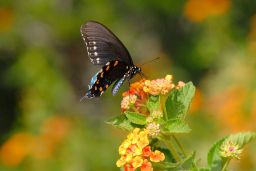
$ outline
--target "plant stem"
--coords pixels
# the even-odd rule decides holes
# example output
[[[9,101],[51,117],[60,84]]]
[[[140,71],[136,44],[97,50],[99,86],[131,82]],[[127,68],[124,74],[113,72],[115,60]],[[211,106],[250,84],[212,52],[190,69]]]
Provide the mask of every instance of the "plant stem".
[[[231,160],[232,159],[228,158],[225,163],[221,171],[225,171],[228,165]]]
[[[167,122],[168,118],[168,116],[166,110],[165,105],[161,103],[161,102],[165,100],[161,100],[162,99],[164,98],[160,96],[162,95],[159,96],[160,100],[160,104],[163,112],[164,118]]]
[[[184,158],[186,158],[186,154],[184,149],[177,138],[176,137],[175,135],[172,135],[172,137],[180,149],[184,156]]]
[[[163,136],[165,135],[161,136],[162,138],[161,137],[162,140],[166,145],[170,151],[176,161],[176,162],[180,162],[181,160],[179,154],[178,154],[170,140],[171,139],[167,136]]]

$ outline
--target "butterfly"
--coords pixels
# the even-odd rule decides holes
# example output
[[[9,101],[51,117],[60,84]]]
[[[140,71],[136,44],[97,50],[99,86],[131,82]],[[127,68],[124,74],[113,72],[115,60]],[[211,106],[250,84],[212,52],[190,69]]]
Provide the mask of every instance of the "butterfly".
[[[121,41],[110,31],[107,27],[100,23],[95,21],[89,21],[81,26],[80,30],[81,34],[86,46],[89,59],[95,65],[102,65],[101,70],[96,73],[92,78],[88,86],[89,88],[85,95],[82,99],[87,98],[92,98],[101,96],[107,89],[113,82],[112,93],[114,96],[126,79],[129,81],[132,77],[138,73],[142,74],[141,68],[134,65],[131,57],[128,51]]]

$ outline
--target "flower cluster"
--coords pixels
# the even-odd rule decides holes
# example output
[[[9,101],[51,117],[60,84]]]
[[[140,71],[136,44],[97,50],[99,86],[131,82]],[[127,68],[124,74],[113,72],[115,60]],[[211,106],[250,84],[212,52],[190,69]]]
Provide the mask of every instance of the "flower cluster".
[[[240,158],[240,154],[242,153],[242,149],[240,149],[240,147],[236,144],[235,144],[231,141],[227,141],[223,143],[220,148],[220,155],[225,158],[241,159]]]
[[[140,111],[142,106],[145,104],[150,94],[154,96],[159,95],[165,95],[169,92],[174,88],[178,89],[185,85],[185,83],[181,81],[180,80],[176,86],[174,85],[172,81],[173,77],[172,75],[166,75],[165,78],[158,79],[152,80],[147,80],[143,79],[139,81],[132,84],[131,85],[129,90],[123,93],[123,99],[121,103],[121,107],[122,111],[128,110],[132,105],[138,111]]]
[[[125,110],[129,109],[132,105],[134,105],[137,99],[137,96],[135,95],[129,95],[131,96],[126,96],[122,99],[121,104],[121,109],[125,109]]]
[[[148,93],[152,95],[157,95],[161,94],[164,95],[168,93],[171,89],[175,87],[175,86],[172,82],[172,77],[173,79],[172,75],[168,75],[163,79],[158,79],[150,81],[151,80],[146,80],[145,82],[145,86],[143,88],[144,92]]]
[[[162,161],[166,158],[165,157],[163,153],[157,150],[153,151],[151,151],[151,147],[149,145],[148,132],[145,128],[145,130],[140,130],[139,128],[135,128],[132,132],[128,134],[127,139],[120,145],[119,149],[119,153],[121,157],[115,164],[119,167],[124,167],[124,171],[135,171],[138,167],[142,171],[152,171],[153,169],[151,162],[158,162]]]

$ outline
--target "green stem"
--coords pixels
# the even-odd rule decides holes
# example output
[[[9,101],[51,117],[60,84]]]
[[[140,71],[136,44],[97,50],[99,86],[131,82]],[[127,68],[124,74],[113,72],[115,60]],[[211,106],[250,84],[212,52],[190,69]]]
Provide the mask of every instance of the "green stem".
[[[163,135],[161,139],[166,145],[170,151],[176,161],[176,162],[180,162],[181,160],[180,156],[179,155],[175,149],[169,138],[169,137]]]
[[[166,108],[165,108],[165,105],[161,103],[162,101],[161,99],[163,99],[163,97],[161,95],[159,97],[160,98],[160,105],[161,105],[161,107],[163,110],[162,110],[163,111],[163,116],[164,116],[164,118],[166,121],[168,120],[168,115],[167,115]],[[164,101],[164,100],[163,101]]]
[[[231,160],[232,159],[228,158],[225,163],[221,171],[225,171],[228,165]]]
[[[176,137],[175,135],[172,135],[172,137],[180,149],[184,156],[184,158],[186,158],[186,154],[184,149],[177,138]]]

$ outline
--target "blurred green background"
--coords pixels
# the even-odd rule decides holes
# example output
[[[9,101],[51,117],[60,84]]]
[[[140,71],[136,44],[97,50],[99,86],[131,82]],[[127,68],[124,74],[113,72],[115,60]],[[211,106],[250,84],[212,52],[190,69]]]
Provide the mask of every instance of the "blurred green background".
[[[127,90],[128,85],[124,85],[117,96],[112,97],[109,91],[100,98],[91,100],[79,101],[87,89],[87,85],[91,77],[98,67],[92,65],[88,59],[85,46],[80,35],[80,26],[88,20],[95,20],[105,24],[120,38],[127,47],[132,55],[134,62],[137,66],[146,61],[160,56],[160,60],[143,66],[143,70],[150,79],[163,77],[167,74],[172,74],[176,81],[193,81],[197,89],[188,120],[193,130],[191,134],[180,136],[187,152],[195,151],[200,165],[206,166],[206,160],[207,152],[213,142],[225,135],[241,131],[256,130],[256,0],[209,0],[149,1],[99,0],[90,1],[82,0],[29,0],[25,1],[15,0],[1,0],[0,5],[0,157],[0,170],[7,171],[83,171],[118,170],[114,164],[118,158],[118,147],[127,132],[115,129],[104,123],[108,118],[120,113],[121,92]],[[256,170],[256,145],[246,146],[240,161],[232,161],[230,168],[234,170]]]

